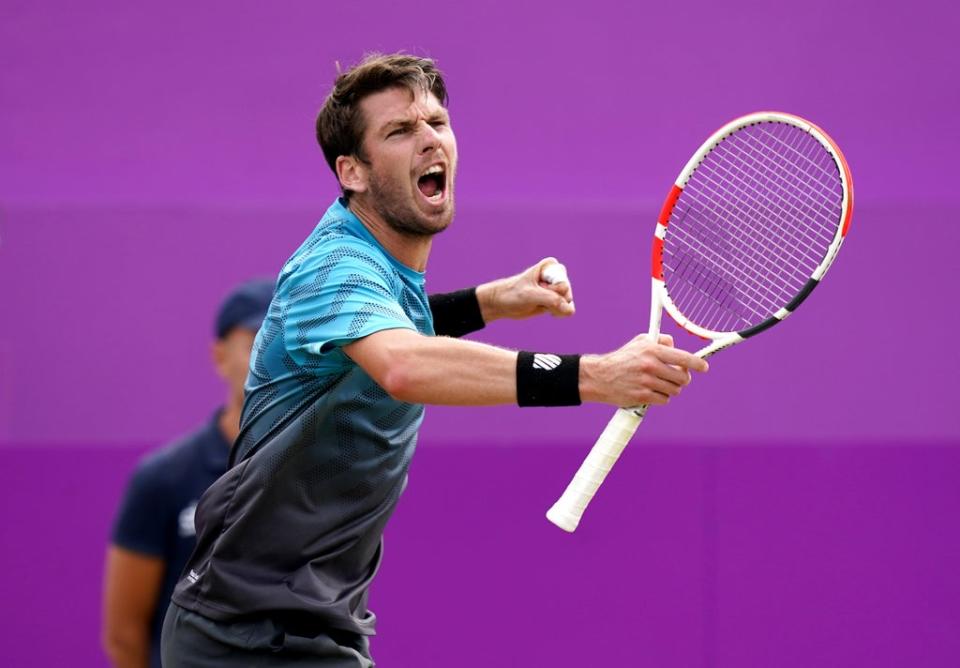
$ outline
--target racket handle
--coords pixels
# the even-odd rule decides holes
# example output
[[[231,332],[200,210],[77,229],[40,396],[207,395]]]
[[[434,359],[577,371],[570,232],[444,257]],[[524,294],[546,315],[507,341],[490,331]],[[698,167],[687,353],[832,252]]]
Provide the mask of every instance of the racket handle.
[[[546,514],[548,520],[565,531],[572,532],[576,529],[588,504],[642,421],[648,406],[640,406],[632,409],[619,409],[610,421],[588,454],[560,499],[554,504]]]

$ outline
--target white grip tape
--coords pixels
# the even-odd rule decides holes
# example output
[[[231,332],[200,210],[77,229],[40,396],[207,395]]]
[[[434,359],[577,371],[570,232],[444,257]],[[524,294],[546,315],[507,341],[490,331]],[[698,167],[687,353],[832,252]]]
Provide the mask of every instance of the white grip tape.
[[[541,279],[545,282],[553,285],[563,282],[569,282],[568,276],[564,265],[559,263],[552,263],[543,268],[541,275]]]
[[[550,509],[546,515],[549,521],[565,531],[572,532],[576,529],[587,506],[641,423],[647,407],[642,406],[631,409],[619,409],[610,421],[592,448],[565,491],[560,498]]]

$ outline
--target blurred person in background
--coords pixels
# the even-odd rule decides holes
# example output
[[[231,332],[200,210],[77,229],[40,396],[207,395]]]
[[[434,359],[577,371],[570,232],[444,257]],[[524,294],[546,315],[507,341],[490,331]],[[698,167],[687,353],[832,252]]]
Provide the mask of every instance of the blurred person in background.
[[[250,355],[255,336],[266,314],[273,292],[273,281],[255,279],[237,286],[222,303],[215,322],[215,339],[211,348],[214,367],[227,387],[226,403],[217,409],[209,421],[194,432],[147,456],[140,462],[128,485],[117,516],[107,554],[103,606],[103,646],[115,668],[159,668],[162,620],[177,580],[195,545],[194,513],[200,496],[226,470],[230,448],[238,434]]]

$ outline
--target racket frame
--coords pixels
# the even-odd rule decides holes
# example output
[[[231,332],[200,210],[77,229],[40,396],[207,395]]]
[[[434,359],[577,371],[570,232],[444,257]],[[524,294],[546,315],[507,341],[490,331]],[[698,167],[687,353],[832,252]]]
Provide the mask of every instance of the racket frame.
[[[798,116],[781,112],[766,111],[753,113],[737,118],[723,126],[707,139],[685,166],[676,180],[661,209],[655,230],[652,254],[652,276],[657,299],[652,301],[652,312],[655,307],[653,301],[659,301],[663,308],[680,327],[698,337],[711,340],[732,339],[727,345],[732,345],[763,331],[784,320],[807,298],[823,277],[834,261],[849,229],[853,207],[852,177],[845,159],[834,141],[817,126]],[[664,282],[663,267],[663,246],[672,212],[685,186],[696,169],[716,146],[728,136],[744,127],[763,122],[778,122],[790,124],[805,131],[815,138],[832,157],[837,165],[842,186],[841,221],[823,258],[799,293],[788,304],[766,320],[752,327],[736,332],[723,332],[705,329],[692,322],[682,314],[671,298]]]
[[[658,342],[663,310],[667,312],[683,330],[711,342],[694,354],[704,360],[722,350],[733,346],[783,321],[807,298],[829,269],[836,257],[849,229],[853,207],[852,179],[848,164],[838,146],[823,130],[801,117],[781,112],[763,111],[739,117],[722,126],[707,139],[683,168],[666,198],[658,216],[652,250],[652,273],[649,337],[653,342]],[[714,148],[728,136],[746,126],[762,122],[777,122],[790,124],[807,132],[827,150],[837,165],[842,186],[842,196],[840,222],[823,258],[799,292],[789,303],[761,323],[739,331],[714,331],[699,326],[684,316],[670,297],[664,278],[663,267],[663,249],[671,214],[692,174]],[[649,406],[643,405],[617,410],[562,495],[546,514],[548,520],[565,531],[572,532],[576,529],[588,504],[644,418]]]

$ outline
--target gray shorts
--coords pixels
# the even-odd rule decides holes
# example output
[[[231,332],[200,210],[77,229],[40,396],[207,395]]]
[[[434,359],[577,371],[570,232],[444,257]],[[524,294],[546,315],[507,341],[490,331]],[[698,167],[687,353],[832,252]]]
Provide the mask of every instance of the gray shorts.
[[[368,639],[364,636],[335,632],[309,636],[293,634],[271,619],[225,623],[215,621],[171,603],[164,619],[161,644],[163,668],[210,668],[222,666],[239,666],[253,668],[286,666],[328,668],[371,668],[375,665],[369,655]]]

